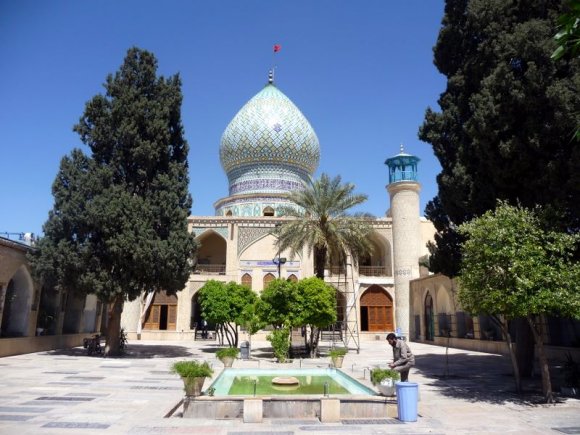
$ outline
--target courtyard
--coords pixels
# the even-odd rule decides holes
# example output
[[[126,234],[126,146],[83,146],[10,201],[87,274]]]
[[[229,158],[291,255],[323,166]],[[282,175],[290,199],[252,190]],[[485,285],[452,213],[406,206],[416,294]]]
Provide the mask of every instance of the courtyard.
[[[262,424],[244,423],[240,420],[181,419],[183,391],[182,381],[169,370],[173,362],[188,359],[207,360],[215,368],[214,378],[220,373],[222,365],[214,354],[218,344],[213,341],[130,341],[126,357],[118,358],[89,357],[82,347],[1,358],[0,434],[93,434],[165,434],[184,433],[207,434],[297,434],[304,433],[331,434],[411,433],[450,434],[504,433],[538,434],[580,433],[580,399],[558,397],[555,405],[542,405],[540,377],[525,381],[525,396],[514,395],[514,386],[509,359],[499,355],[454,349],[431,345],[411,343],[416,359],[416,366],[411,370],[410,381],[419,383],[418,422],[404,423],[397,420],[396,399],[392,400],[388,413],[382,419],[360,420],[346,419],[336,423],[321,423],[318,419],[296,420],[265,420]],[[360,354],[353,350],[346,355],[342,370],[370,388],[369,368],[379,366],[384,367],[392,355],[386,341],[362,341]],[[233,367],[328,367],[330,358],[294,360],[288,364],[276,364],[267,342],[254,342],[250,360],[236,360]],[[206,380],[205,389],[211,384]]]

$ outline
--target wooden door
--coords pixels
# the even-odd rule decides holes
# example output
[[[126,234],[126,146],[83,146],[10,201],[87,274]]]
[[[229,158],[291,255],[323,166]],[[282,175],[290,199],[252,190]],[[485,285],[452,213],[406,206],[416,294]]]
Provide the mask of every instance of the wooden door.
[[[150,307],[147,314],[145,321],[144,328],[142,329],[153,330],[158,330],[159,328],[160,319],[161,305],[155,304]]]
[[[168,330],[176,330],[177,307],[177,306],[178,305],[168,305],[167,329]]]
[[[363,295],[361,298],[361,308],[365,306],[365,310],[361,309],[361,313],[363,316],[366,312],[367,322],[362,322],[367,324],[368,331],[394,331],[393,314],[393,306],[391,298],[385,290],[378,286],[371,286]]]

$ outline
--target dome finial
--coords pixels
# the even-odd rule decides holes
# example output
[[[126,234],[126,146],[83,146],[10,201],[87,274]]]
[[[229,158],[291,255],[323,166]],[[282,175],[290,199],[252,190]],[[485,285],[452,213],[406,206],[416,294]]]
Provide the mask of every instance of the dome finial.
[[[402,142],[400,145],[400,153],[404,153],[404,146]]]
[[[274,69],[272,69],[269,71],[268,78],[268,82],[269,84],[273,84],[274,80]]]

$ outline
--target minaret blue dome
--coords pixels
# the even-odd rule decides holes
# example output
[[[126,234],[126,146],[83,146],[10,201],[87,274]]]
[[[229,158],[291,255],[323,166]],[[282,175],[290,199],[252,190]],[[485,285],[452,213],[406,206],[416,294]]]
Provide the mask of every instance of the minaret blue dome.
[[[217,215],[226,214],[225,207],[237,197],[244,196],[246,202],[250,201],[247,195],[275,195],[280,199],[292,191],[300,189],[309,181],[317,168],[320,157],[320,148],[317,135],[307,119],[291,100],[270,81],[267,85],[244,105],[234,117],[223,133],[220,146],[220,161],[228,177],[230,197],[216,202],[216,211]],[[232,215],[249,215],[234,211],[228,207]],[[263,215],[254,208],[250,215]],[[275,201],[274,208],[279,205],[281,201]]]
[[[418,182],[418,176],[417,167],[420,160],[418,157],[405,153],[401,143],[400,153],[393,157],[387,159],[385,163],[389,168],[389,184],[406,181]]]

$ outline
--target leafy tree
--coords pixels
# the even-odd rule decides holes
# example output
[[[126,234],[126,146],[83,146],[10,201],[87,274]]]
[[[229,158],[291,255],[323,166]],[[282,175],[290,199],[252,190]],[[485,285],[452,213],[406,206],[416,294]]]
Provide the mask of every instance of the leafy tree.
[[[572,2],[572,0],[568,2],[569,11],[561,15],[558,20],[558,25],[559,31],[554,37],[558,45],[552,56],[553,59],[559,59],[565,56],[577,57],[580,56],[580,4],[577,0]]]
[[[260,300],[256,308],[257,316],[266,324],[271,324],[276,330],[285,326],[291,326],[296,324],[295,318],[296,314],[296,310],[300,302],[297,290],[296,283],[281,279],[275,279],[270,282],[260,295]]]
[[[284,327],[277,329],[273,330],[266,338],[271,343],[275,356],[280,363],[285,363],[288,356],[290,345],[290,331],[288,327]]]
[[[225,283],[218,281],[210,280],[199,290],[199,300],[202,310],[202,314],[204,318],[217,324],[222,327],[229,345],[237,348],[239,339],[239,326],[248,323],[248,318],[249,308],[256,303],[257,296],[251,289],[246,286],[233,282]]]
[[[572,0],[568,2],[569,8],[568,12],[559,17],[558,21],[559,25],[558,27],[559,31],[554,38],[558,45],[556,49],[552,54],[552,58],[556,60],[566,57],[576,58],[580,57],[580,2],[577,0]],[[580,127],[577,126],[575,134],[576,141],[580,141]],[[578,118],[578,112],[575,112],[576,117]]]
[[[445,257],[460,258],[459,245],[462,239],[456,233],[457,226],[494,208],[497,198],[531,207],[540,204],[552,210],[552,223],[562,229],[577,231],[580,227],[580,149],[570,140],[576,125],[580,96],[580,60],[576,58],[555,62],[550,58],[555,46],[552,36],[559,16],[565,9],[562,0],[529,0],[522,2],[498,0],[447,0],[442,26],[434,52],[436,66],[447,78],[447,88],[439,99],[440,113],[428,108],[419,135],[420,139],[431,144],[443,170],[437,178],[439,195],[427,206],[426,216],[435,223],[438,233],[436,248],[442,261],[433,261],[433,271],[453,275],[454,270],[445,263]]]
[[[542,376],[543,393],[547,401],[552,402],[553,398],[548,363],[543,344],[544,330],[544,317],[555,313],[567,317],[580,318],[580,264],[573,258],[580,236],[544,230],[537,213],[519,206],[511,206],[501,201],[495,211],[489,211],[482,216],[462,225],[459,230],[466,238],[463,247],[463,259],[460,276],[459,301],[464,308],[473,315],[488,314],[505,316],[506,320],[521,317],[526,319],[532,331],[538,353]],[[504,333],[507,338],[507,327],[504,326]]]
[[[188,145],[184,138],[181,120],[181,83],[178,75],[167,78],[157,76],[157,61],[152,53],[131,47],[120,70],[106,78],[105,95],[97,95],[87,103],[84,114],[74,129],[91,151],[90,157],[77,149],[63,159],[52,188],[55,203],[44,226],[45,237],[41,239],[31,261],[37,277],[63,291],[93,293],[109,306],[106,355],[119,355],[120,320],[124,301],[134,300],[143,292],[165,291],[172,293],[182,290],[191,272],[190,260],[196,252],[196,242],[187,229],[187,218],[192,200],[188,192]]]
[[[301,252],[305,247],[314,254],[316,274],[318,278],[324,279],[324,270],[329,257],[343,265],[349,253],[356,264],[360,258],[373,250],[368,237],[373,230],[368,221],[372,216],[364,213],[358,213],[351,216],[346,213],[349,209],[364,202],[368,196],[353,193],[355,187],[352,183],[341,184],[341,176],[330,179],[328,175],[322,174],[320,179],[312,181],[305,189],[292,192],[289,199],[298,207],[286,207],[281,212],[286,216],[298,218],[283,223],[279,230],[277,243],[280,250],[290,249],[293,256]]]
[[[310,357],[313,358],[317,355],[319,333],[320,329],[329,326],[337,320],[336,293],[335,288],[325,283],[324,280],[314,277],[298,280],[297,287],[298,303],[294,308],[297,312],[294,319],[294,326],[306,326],[310,333],[305,335],[305,344],[310,353]]]
[[[335,322],[337,317],[336,304],[336,290],[317,277],[313,277],[294,282],[279,279],[271,281],[261,294],[256,311],[263,323],[273,325],[275,329],[306,327],[310,332],[305,335],[305,344],[312,358],[316,355],[320,328],[325,327]]]
[[[258,332],[268,324],[262,320],[258,314],[258,308],[260,300],[257,296],[254,303],[245,307],[243,311],[241,316],[242,324],[249,336],[250,351],[251,353],[251,348],[252,336]]]

